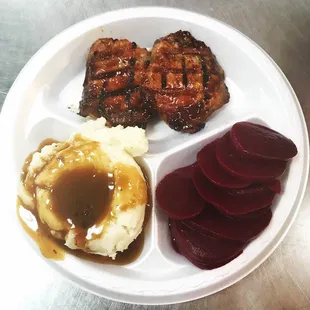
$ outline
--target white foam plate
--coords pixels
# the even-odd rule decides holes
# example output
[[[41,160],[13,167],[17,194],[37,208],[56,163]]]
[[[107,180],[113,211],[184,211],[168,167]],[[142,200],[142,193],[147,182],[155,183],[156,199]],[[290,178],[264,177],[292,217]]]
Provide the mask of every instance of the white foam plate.
[[[246,120],[264,123],[294,140],[299,150],[284,178],[283,192],[276,200],[273,207],[274,215],[269,227],[246,248],[243,254],[223,267],[208,271],[201,271],[172,250],[168,237],[167,218],[154,205],[151,222],[146,233],[146,241],[142,255],[133,263],[127,266],[113,266],[96,264],[68,255],[64,261],[59,262],[47,260],[50,266],[72,281],[89,291],[107,298],[125,302],[145,304],[163,304],[187,301],[209,295],[233,284],[251,272],[267,258],[283,238],[294,220],[304,194],[309,168],[309,156],[308,135],[302,111],[292,88],[279,68],[263,50],[241,33],[227,25],[212,18],[189,12],[170,8],[135,8],[111,12],[96,16],[76,24],[55,37],[37,52],[18,76],[7,97],[1,115],[2,144],[6,151],[1,153],[3,164],[1,178],[2,185],[1,204],[9,230],[22,235],[27,242],[27,251],[22,255],[34,250],[42,257],[37,247],[20,228],[15,215],[16,190],[22,165],[25,158],[44,138],[66,139],[71,132],[78,129],[85,120],[71,112],[67,106],[76,107],[81,96],[86,57],[90,46],[98,37],[126,38],[144,47],[151,47],[155,39],[180,29],[188,31],[211,47],[226,73],[226,82],[231,95],[231,101],[209,120],[204,130],[192,135],[177,133],[160,121],[151,123],[147,130],[150,146],[148,154],[144,158],[145,165],[149,168],[152,189],[164,175],[176,168],[193,162],[197,151],[207,142],[224,133],[237,121]],[[29,268],[35,269],[35,260],[31,260]]]

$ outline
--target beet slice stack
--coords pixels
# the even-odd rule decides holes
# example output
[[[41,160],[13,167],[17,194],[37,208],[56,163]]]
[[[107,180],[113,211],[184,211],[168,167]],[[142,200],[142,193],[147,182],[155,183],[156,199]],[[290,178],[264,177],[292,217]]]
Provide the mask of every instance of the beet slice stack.
[[[189,166],[178,169],[167,175],[164,178],[158,185],[156,191],[156,196],[158,204],[158,207],[162,209],[170,218],[178,220],[186,219],[194,217],[200,213],[204,209],[205,202],[200,196],[197,191],[192,181],[192,176],[194,165]]]
[[[171,221],[171,236],[173,241],[179,252],[195,265],[203,269],[212,269],[224,265],[241,254],[244,247],[245,247],[245,243],[227,240],[222,239],[222,240],[200,233],[188,227],[179,221]]]
[[[222,212],[232,216],[244,215],[265,208],[271,204],[275,195],[276,194],[267,187],[263,185],[252,185],[246,188],[236,189],[219,188],[207,179],[198,167],[196,167],[194,172],[193,179],[194,184],[200,195],[204,199]]]
[[[197,161],[199,166],[201,170],[207,178],[215,184],[222,187],[231,188],[241,188],[250,185],[251,181],[245,179],[241,179],[233,176],[227,173],[219,164],[216,157],[216,146],[219,139],[217,139],[207,145],[197,153]]]
[[[293,158],[297,153],[297,148],[293,141],[287,138],[278,132],[264,126],[247,122],[241,122],[234,124],[230,132],[230,136],[234,145],[239,152],[245,156],[250,158],[269,159],[287,160]]]
[[[286,161],[278,160],[262,160],[256,159],[242,158],[236,150],[233,145],[230,138],[230,133],[227,133],[219,140],[216,146],[216,153],[217,159],[222,168],[230,174],[237,177],[250,180],[256,181],[260,181],[271,180],[280,177],[284,173],[286,166]]]
[[[158,185],[156,192],[156,196],[159,207],[170,217],[170,232],[173,249],[201,269],[212,269],[226,264],[241,254],[246,245],[269,225],[272,217],[271,205],[275,195],[281,192],[281,184],[278,178],[285,172],[287,160],[297,155],[297,148],[293,142],[279,133],[266,127],[246,122],[235,123],[230,132],[210,143],[197,153],[197,163],[176,170],[165,177]]]
[[[256,216],[250,217],[236,218],[224,216],[211,205],[206,205],[205,209],[198,216],[194,218],[183,221],[183,224],[199,232],[206,234],[211,234],[218,238],[222,238],[230,240],[246,242],[252,239],[265,229],[268,225],[271,219],[272,215],[270,208],[264,209],[264,211],[261,215],[259,212]]]

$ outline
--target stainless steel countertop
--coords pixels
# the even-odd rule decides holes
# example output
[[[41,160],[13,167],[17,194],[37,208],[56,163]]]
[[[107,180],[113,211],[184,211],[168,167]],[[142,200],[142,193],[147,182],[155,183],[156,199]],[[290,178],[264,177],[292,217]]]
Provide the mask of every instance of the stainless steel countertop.
[[[23,66],[41,46],[59,32],[71,25],[90,16],[110,10],[140,5],[158,5],[178,7],[199,12],[222,20],[243,32],[265,49],[277,63],[289,79],[301,103],[309,129],[310,121],[310,0],[195,0],[191,1],[163,0],[77,0],[73,1],[67,0],[0,0],[0,107],[10,87]],[[267,261],[251,274],[235,285],[217,294],[193,302],[168,306],[138,306],[112,302],[83,291],[65,280],[37,258],[37,270],[28,270],[21,253],[20,264],[3,266],[0,276],[1,289],[0,308],[5,309],[120,309],[267,309],[310,309],[310,215],[309,202],[309,187],[300,212],[293,226],[285,239]],[[2,249],[1,257],[11,254]],[[1,235],[2,239],[9,237]]]

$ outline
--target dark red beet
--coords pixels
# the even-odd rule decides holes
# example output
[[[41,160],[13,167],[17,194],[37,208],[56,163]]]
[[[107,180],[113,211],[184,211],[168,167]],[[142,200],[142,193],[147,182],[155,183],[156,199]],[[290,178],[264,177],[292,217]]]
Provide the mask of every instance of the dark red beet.
[[[199,268],[208,269],[216,268],[225,264],[242,253],[243,248],[245,247],[245,243],[227,240],[219,239],[200,233],[189,228],[179,221],[171,221],[171,237],[176,244],[179,252]]]
[[[266,185],[264,186],[266,186],[271,190],[278,194],[281,193],[281,184],[279,180],[273,180],[271,181],[263,183]]]
[[[230,135],[233,143],[237,150],[243,154],[248,157],[255,158],[275,159],[282,160],[287,160],[293,157],[297,154],[297,150],[296,146],[293,141],[287,138],[281,134],[267,127],[260,125],[255,124],[248,122],[240,122],[235,124],[234,124],[230,132]]]
[[[194,172],[193,179],[194,184],[202,198],[223,212],[233,216],[237,216],[246,214],[265,208],[271,204],[275,195],[276,194],[263,185],[252,185],[246,188],[238,189],[229,189],[218,187],[207,179],[198,167],[196,167]]]
[[[176,243],[175,238],[172,237],[171,228],[171,224],[173,220],[172,221],[169,217],[168,223],[169,231],[170,231],[171,241],[172,246],[175,251],[176,252],[180,254],[180,252]]]
[[[196,259],[190,258],[192,257],[187,257],[184,255],[187,259],[197,267],[201,269],[207,269],[209,270],[217,268],[225,265],[240,255],[243,251],[241,249],[241,251],[237,253],[228,259],[223,260],[218,262],[205,264],[195,260]]]
[[[219,164],[216,158],[216,146],[218,139],[205,146],[205,147],[198,152],[197,157],[197,161],[200,168],[206,177],[211,181],[217,185],[222,187],[231,188],[240,188],[248,186],[252,182],[248,180],[243,180],[233,176],[227,173]]]
[[[214,234],[215,237],[223,238],[231,240],[240,241],[246,242],[252,239],[265,229],[268,225],[271,219],[272,215],[270,208],[261,216],[238,219],[225,216],[217,210],[211,205],[206,205],[203,211],[196,217],[192,219],[183,221],[185,225],[193,229],[202,233],[209,234]]]
[[[223,168],[229,173],[237,177],[251,180],[260,181],[269,180],[277,178],[282,175],[285,170],[286,166],[286,162],[278,160],[263,160],[243,158],[240,155],[235,149],[231,142],[230,135],[231,134],[227,133],[219,140],[216,146],[216,153],[217,159],[222,168]]]
[[[269,206],[262,209],[260,209],[250,213],[241,215],[233,216],[226,213],[224,213],[224,215],[235,219],[243,219],[256,218],[264,215],[269,212],[270,208],[270,206]],[[221,211],[220,209],[219,211]]]
[[[194,164],[189,166],[178,169],[171,173],[165,176],[158,185],[156,191],[156,198],[158,203],[158,207],[162,209],[167,215],[173,219],[181,220],[191,218],[199,214],[204,208],[205,202],[200,196],[195,188],[192,181],[192,176]]]

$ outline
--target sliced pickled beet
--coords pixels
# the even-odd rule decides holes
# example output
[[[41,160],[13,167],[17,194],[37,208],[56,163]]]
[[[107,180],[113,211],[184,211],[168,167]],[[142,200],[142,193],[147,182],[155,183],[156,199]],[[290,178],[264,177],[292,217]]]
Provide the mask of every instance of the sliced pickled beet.
[[[250,213],[238,215],[230,215],[226,213],[224,213],[224,215],[235,219],[243,219],[256,218],[264,215],[269,212],[270,208],[270,206],[267,206],[267,207],[260,209]],[[221,211],[220,209],[219,211]]]
[[[273,181],[266,182],[264,183],[266,187],[267,187],[271,190],[278,194],[281,193],[281,184],[279,180],[271,180]]]
[[[260,216],[252,217],[236,218],[228,217],[224,215],[217,210],[211,205],[206,205],[203,211],[195,218],[183,221],[183,224],[193,229],[202,233],[209,234],[214,234],[215,237],[223,238],[231,240],[240,241],[246,242],[252,239],[260,233],[267,227],[270,222],[272,215],[270,208]]]
[[[178,169],[167,175],[161,180],[157,187],[156,192],[156,196],[158,207],[162,209],[167,215],[173,219],[181,220],[191,218],[199,214],[204,208],[205,202],[200,196],[197,191],[194,185],[192,180],[192,176],[194,165],[189,166]]]
[[[216,156],[218,161],[222,168],[232,175],[241,178],[256,181],[260,181],[269,180],[277,178],[283,174],[285,170],[286,166],[286,162],[278,160],[264,160],[244,158],[240,157],[240,154],[237,152],[232,144],[229,133],[227,133],[219,140],[216,146]]]
[[[191,257],[187,257],[184,255],[189,261],[197,267],[201,269],[205,269],[209,270],[213,269],[218,268],[225,265],[233,260],[237,257],[242,254],[243,251],[241,249],[241,251],[237,253],[231,257],[227,259],[213,263],[209,263],[205,264],[198,261]]]
[[[259,210],[265,208],[271,204],[275,195],[275,193],[262,184],[255,184],[245,188],[239,189],[230,189],[218,187],[207,179],[198,167],[196,166],[193,177],[193,181],[196,188],[203,199],[223,212],[233,216],[238,216],[248,214]]]
[[[252,182],[248,180],[243,180],[239,178],[233,176],[227,173],[219,164],[216,158],[216,146],[218,139],[205,146],[205,147],[198,152],[197,157],[197,161],[200,168],[206,177],[215,184],[222,187],[231,188],[240,188],[248,186]]]
[[[287,160],[293,157],[297,154],[297,148],[293,141],[287,138],[283,135],[276,131],[264,126],[247,122],[240,122],[235,124],[234,124],[230,132],[230,135],[233,143],[237,150],[243,154],[248,157],[255,158],[275,159],[282,160]]]
[[[176,239],[171,237],[171,242],[172,246],[175,251],[176,252],[180,254],[181,254],[175,241],[175,240]],[[172,236],[171,229],[171,224],[173,220],[172,221],[169,217],[168,224],[168,226],[170,234],[170,236]]]
[[[178,251],[199,268],[210,269],[218,267],[225,264],[242,253],[242,251],[246,244],[245,243],[215,238],[196,231],[188,227],[179,221],[171,221],[171,236],[174,243],[175,241]]]

